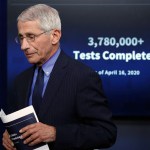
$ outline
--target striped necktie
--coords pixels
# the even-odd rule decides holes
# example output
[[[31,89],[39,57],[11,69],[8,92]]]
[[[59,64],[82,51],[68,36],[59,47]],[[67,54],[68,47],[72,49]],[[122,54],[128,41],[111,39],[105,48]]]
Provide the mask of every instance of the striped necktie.
[[[42,94],[44,83],[44,72],[42,68],[43,67],[39,67],[38,69],[38,73],[35,84],[32,97],[32,103],[35,110],[38,115],[39,112],[39,108],[42,101]]]

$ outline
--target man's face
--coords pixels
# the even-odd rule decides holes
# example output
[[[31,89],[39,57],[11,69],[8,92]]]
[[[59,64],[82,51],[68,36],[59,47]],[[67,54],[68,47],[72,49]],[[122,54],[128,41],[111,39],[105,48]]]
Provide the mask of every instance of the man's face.
[[[54,41],[54,37],[53,32],[56,32],[52,30],[51,31],[47,33],[43,33],[44,31],[40,29],[39,24],[37,21],[31,21],[23,22],[19,21],[18,24],[18,33],[21,40],[21,48],[24,52],[25,55],[29,62],[29,63],[34,64],[41,65],[47,61],[55,52],[57,49],[56,50],[56,45],[57,45],[59,41],[55,42]],[[38,35],[40,36],[35,36],[35,39],[34,41],[29,41],[30,37],[34,36],[34,35]],[[27,38],[28,36],[29,38]],[[42,33],[44,34],[41,34]]]

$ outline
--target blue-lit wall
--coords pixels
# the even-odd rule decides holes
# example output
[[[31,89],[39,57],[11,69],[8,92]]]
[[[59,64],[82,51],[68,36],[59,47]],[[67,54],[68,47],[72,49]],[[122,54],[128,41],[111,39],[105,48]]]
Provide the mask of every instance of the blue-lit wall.
[[[45,0],[45,3],[50,5],[58,10],[60,13],[62,24],[62,37],[60,43],[61,47],[67,54],[93,68],[101,76],[105,92],[108,98],[109,104],[114,116],[125,117],[123,116],[136,117],[150,117],[150,96],[149,92],[150,82],[150,62],[150,41],[149,37],[150,33],[149,26],[150,28],[150,5],[140,0],[126,0],[119,2],[119,0],[82,0],[78,1],[74,0],[70,1],[66,0],[59,0],[55,1]],[[8,16],[7,35],[7,83],[8,87],[11,86],[15,76],[29,66],[29,64],[24,56],[23,52],[20,50],[20,46],[13,41],[17,34],[16,19],[22,10],[38,2],[37,1],[12,0],[8,0],[7,10]],[[44,1],[38,1],[41,3]]]

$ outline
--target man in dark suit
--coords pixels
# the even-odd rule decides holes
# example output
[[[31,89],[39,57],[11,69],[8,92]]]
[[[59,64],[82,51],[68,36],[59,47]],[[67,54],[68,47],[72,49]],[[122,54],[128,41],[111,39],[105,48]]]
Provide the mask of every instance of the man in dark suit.
[[[90,68],[75,60],[67,56],[60,48],[59,42],[61,37],[61,22],[57,11],[52,7],[42,4],[38,4],[27,9],[20,14],[18,18],[18,37],[16,38],[16,42],[21,44],[21,48],[30,64],[34,64],[34,66],[26,70],[17,77],[14,84],[14,99],[9,101],[9,113],[20,109],[32,104],[34,106],[40,122],[25,127],[20,130],[24,144],[33,145],[43,142],[47,142],[51,150],[91,150],[95,148],[101,148],[110,147],[116,141],[116,127],[111,120],[111,113],[108,107],[107,101],[102,89],[102,84],[98,74]],[[34,93],[39,72],[39,67],[43,75],[43,79],[42,89],[41,96],[34,98],[35,93]],[[3,146],[8,150],[15,150],[6,130],[3,135]],[[41,102],[37,100],[41,98]],[[42,82],[41,77],[39,82]]]

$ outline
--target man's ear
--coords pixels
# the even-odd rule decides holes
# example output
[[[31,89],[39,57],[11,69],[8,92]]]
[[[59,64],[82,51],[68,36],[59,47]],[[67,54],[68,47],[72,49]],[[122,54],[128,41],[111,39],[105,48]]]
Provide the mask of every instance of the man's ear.
[[[56,29],[55,29],[51,32],[53,32],[52,35],[52,44],[54,44],[54,45],[58,43],[59,43],[61,36],[61,31]]]

